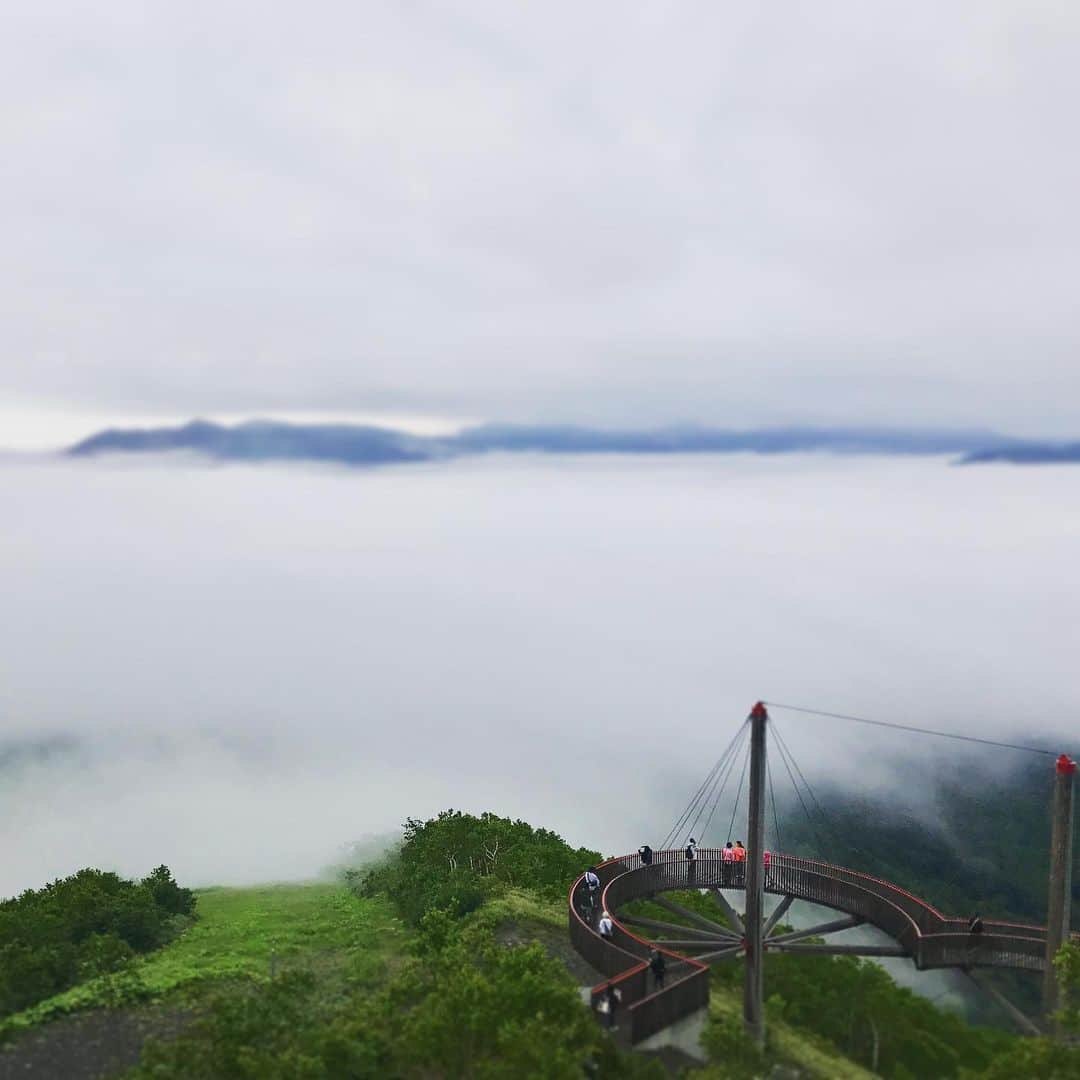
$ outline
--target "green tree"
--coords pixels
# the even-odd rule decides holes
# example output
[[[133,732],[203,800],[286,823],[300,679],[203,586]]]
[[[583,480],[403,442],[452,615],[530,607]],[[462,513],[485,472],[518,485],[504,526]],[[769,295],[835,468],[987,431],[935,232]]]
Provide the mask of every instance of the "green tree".
[[[1009,1051],[996,1058],[983,1072],[971,1075],[979,1080],[1013,1080],[1018,1077],[1033,1080],[1080,1080],[1080,1045],[1046,1038],[1023,1039]],[[1058,1017],[1066,1031],[1080,1032],[1080,1013],[1077,1008],[1080,991],[1080,945],[1074,942],[1064,945],[1055,959],[1064,1002]]]
[[[407,920],[417,926],[426,912],[440,908],[461,917],[479,908],[487,898],[510,886],[525,887],[553,900],[564,895],[574,877],[600,856],[592,850],[571,848],[558,834],[490,813],[475,816],[450,809],[427,821],[407,819],[403,840],[398,851],[370,870],[347,872],[347,880],[364,895],[388,894]]]
[[[899,987],[879,965],[858,958],[789,954],[768,954],[765,963],[765,985],[773,1002],[773,1014],[781,1003],[783,1021],[826,1040],[835,1050],[890,1080],[900,1080],[909,1076],[944,1078],[959,1076],[964,1068],[980,1070],[1015,1042],[1014,1038],[999,1031],[972,1027],[959,1016],[941,1009],[904,987]],[[743,977],[742,966],[728,963],[713,967],[713,980],[735,986]]]
[[[174,918],[192,913],[196,900],[190,890],[179,887],[166,866],[160,866],[141,882],[125,879],[114,873],[88,868],[0,903],[0,1017],[21,1010],[84,979],[118,971],[136,954],[158,947],[171,936]]]
[[[1080,942],[1072,941],[1064,945],[1058,953],[1055,959],[1062,999],[1062,1006],[1059,1016],[1059,1020],[1065,1029],[1072,1032],[1080,1032]]]

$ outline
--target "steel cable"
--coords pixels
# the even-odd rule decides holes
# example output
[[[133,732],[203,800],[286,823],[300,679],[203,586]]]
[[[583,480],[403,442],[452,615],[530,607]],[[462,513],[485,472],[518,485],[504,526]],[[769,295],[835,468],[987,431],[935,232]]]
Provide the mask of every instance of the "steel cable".
[[[661,848],[668,848],[685,824],[695,812],[698,802],[711,783],[715,783],[715,777],[723,768],[728,756],[734,749],[742,734],[749,724],[749,718],[738,729],[717,761],[713,766],[664,840]]]

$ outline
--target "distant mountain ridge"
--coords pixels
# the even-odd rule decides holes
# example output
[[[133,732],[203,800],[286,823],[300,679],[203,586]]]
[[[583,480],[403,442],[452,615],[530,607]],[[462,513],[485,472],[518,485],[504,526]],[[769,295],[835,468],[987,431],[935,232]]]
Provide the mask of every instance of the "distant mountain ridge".
[[[140,429],[106,429],[68,448],[66,454],[83,457],[111,453],[197,452],[216,460],[249,462],[301,460],[363,465],[417,462],[494,452],[519,452],[565,454],[689,454],[742,452],[772,454],[820,451],[844,454],[908,455],[962,455],[962,462],[1045,460],[1033,457],[1035,444],[985,431],[909,430],[892,428],[795,426],[739,430],[692,426],[615,430],[553,425],[483,425],[445,436],[421,436],[379,426],[342,424],[294,424],[276,421],[257,420],[230,426],[197,419],[181,426]],[[1080,447],[1076,445],[1076,457],[1065,460],[1080,460]]]
[[[296,425],[271,421],[255,421],[229,426],[196,420],[180,427],[141,429],[110,429],[94,435],[70,448],[66,453],[76,456],[88,456],[106,453],[145,453],[179,451],[195,451],[220,460],[245,461],[310,460],[356,464],[364,464],[424,461],[434,456],[428,440],[390,429],[363,425]]]
[[[1025,465],[1042,464],[1073,464],[1080,463],[1080,442],[1064,443],[1034,442],[1024,442],[1011,445],[988,448],[969,453],[962,459],[961,464],[1008,463]]]

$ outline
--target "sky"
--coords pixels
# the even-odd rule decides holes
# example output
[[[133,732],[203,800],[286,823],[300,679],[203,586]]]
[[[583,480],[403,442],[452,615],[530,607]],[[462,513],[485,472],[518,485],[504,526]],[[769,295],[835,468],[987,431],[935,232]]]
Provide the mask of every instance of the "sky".
[[[541,3],[317,2],[289,9],[252,3],[41,2],[7,11],[0,47],[3,242],[0,255],[0,447],[52,446],[114,421],[290,414],[416,419],[422,426],[482,419],[652,425],[685,421],[743,426],[794,421],[989,426],[1028,435],[1077,435],[1073,411],[1080,385],[1074,282],[1080,278],[1080,143],[1072,136],[1080,81],[1080,8],[1061,2],[858,3]]]
[[[188,884],[252,882],[317,874],[352,843],[448,807],[518,817],[610,854],[660,843],[757,699],[1079,752],[1075,556],[1080,530],[1080,472],[1068,468],[951,468],[944,460],[731,455],[715,457],[558,460],[521,455],[364,470],[60,459],[0,465],[0,886],[0,897],[90,864],[141,875],[164,860]],[[833,781],[845,792],[888,801],[898,794],[936,821],[929,778],[969,770],[968,748],[956,743],[773,710],[774,723],[819,794]],[[702,842],[724,840],[733,812],[728,801]],[[989,750],[987,767],[1002,773],[1017,755]],[[776,796],[790,798],[784,772],[774,759]]]

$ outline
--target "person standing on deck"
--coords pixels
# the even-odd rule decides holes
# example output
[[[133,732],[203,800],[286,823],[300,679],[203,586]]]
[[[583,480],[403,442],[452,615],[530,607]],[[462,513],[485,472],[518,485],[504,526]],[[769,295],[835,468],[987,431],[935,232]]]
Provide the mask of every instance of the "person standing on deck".
[[[978,948],[984,928],[982,919],[980,915],[977,913],[970,918],[968,923],[969,941],[967,952],[967,961],[969,967],[978,957]]]
[[[735,857],[732,843],[729,839],[721,852],[721,859],[722,863],[721,874],[721,879],[724,884],[730,885],[733,879],[734,873],[734,863]]]
[[[740,887],[745,880],[745,864],[747,853],[742,841],[737,840],[733,849],[733,854],[735,865],[736,884]]]
[[[653,948],[650,953],[650,959],[649,966],[654,976],[655,986],[658,990],[663,988],[666,972],[666,958],[658,949]]]
[[[621,991],[610,981],[602,992],[597,1004],[598,1010],[605,1019],[606,1024],[609,1030],[617,1030],[616,1017],[617,1008],[621,997]]]
[[[585,888],[582,894],[582,912],[587,922],[591,923],[595,915],[597,898],[600,890],[600,880],[594,869],[590,867],[583,877]]]
[[[608,941],[613,940],[613,922],[608,912],[604,911],[598,924],[597,928],[601,937]]]
[[[689,840],[685,850],[685,854],[688,864],[688,882],[692,884],[696,879],[697,842],[692,836]]]

